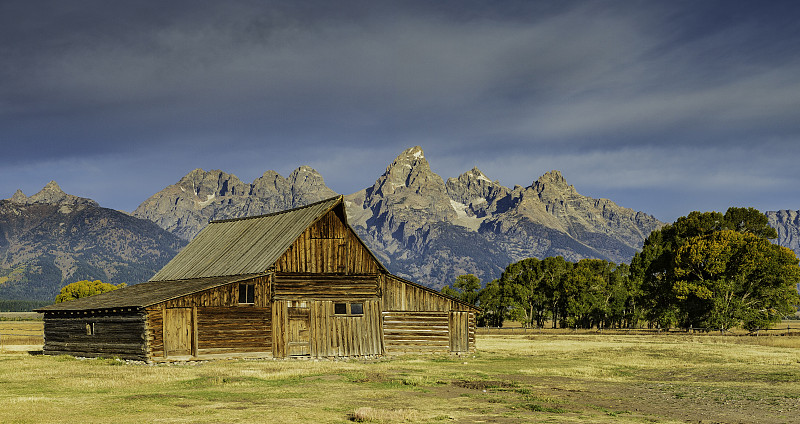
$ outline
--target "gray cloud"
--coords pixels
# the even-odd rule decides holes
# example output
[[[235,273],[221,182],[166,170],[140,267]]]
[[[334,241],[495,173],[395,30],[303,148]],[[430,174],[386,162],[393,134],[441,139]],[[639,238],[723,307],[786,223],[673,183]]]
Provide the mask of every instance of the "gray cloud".
[[[333,188],[346,193],[366,187],[401,149],[422,144],[435,170],[448,177],[477,165],[506,184],[527,184],[548,169],[561,168],[571,182],[605,198],[603,187],[623,199],[638,199],[647,188],[674,196],[676,185],[698,192],[778,192],[800,179],[791,159],[797,158],[800,94],[800,36],[792,19],[797,9],[791,1],[756,6],[746,2],[590,2],[244,2],[126,3],[3,2],[0,12],[0,86],[1,188],[6,192],[33,184],[22,179],[73,181],[105,205],[128,209],[194,167],[222,168],[250,181],[269,168],[285,173],[304,163],[319,169]],[[72,170],[76,165],[90,170],[82,174]],[[800,208],[791,198],[783,207]],[[370,163],[354,170],[353,161]],[[102,185],[92,176],[104,175]]]

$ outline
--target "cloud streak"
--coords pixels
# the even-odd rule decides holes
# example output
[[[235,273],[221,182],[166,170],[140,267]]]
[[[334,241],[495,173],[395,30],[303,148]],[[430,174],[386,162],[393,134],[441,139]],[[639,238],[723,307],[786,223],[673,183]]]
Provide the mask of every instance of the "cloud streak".
[[[108,206],[128,209],[194,167],[221,168],[250,180],[269,168],[285,173],[304,163],[317,167],[334,189],[347,193],[368,186],[393,156],[406,147],[420,143],[445,178],[477,165],[508,184],[526,184],[548,169],[559,168],[580,189],[582,183],[605,198],[599,180],[615,195],[667,220],[675,213],[649,209],[642,190],[666,193],[664,186],[702,180],[693,190],[730,192],[737,187],[752,194],[790,192],[800,177],[788,158],[797,159],[800,99],[800,38],[792,19],[798,8],[788,1],[755,6],[745,2],[671,2],[662,4],[619,2],[336,2],[234,2],[141,3],[110,6],[102,1],[77,4],[5,2],[0,8],[0,73],[0,121],[4,154],[0,158],[5,193],[56,178],[67,190],[71,180]],[[111,180],[125,181],[147,172],[138,190],[129,182],[128,198],[70,170],[70,165],[87,163]],[[348,160],[375,161],[356,170]],[[37,175],[40,181],[22,180],[14,175]],[[800,208],[796,201],[787,198],[784,208]],[[687,213],[695,206],[676,200]]]

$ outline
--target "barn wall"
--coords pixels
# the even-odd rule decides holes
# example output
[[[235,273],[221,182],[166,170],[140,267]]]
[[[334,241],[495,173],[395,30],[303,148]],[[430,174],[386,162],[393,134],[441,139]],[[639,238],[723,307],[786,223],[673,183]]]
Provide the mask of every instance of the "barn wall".
[[[273,356],[278,357],[304,356],[317,357],[342,357],[379,355],[383,353],[380,303],[379,299],[355,299],[351,297],[347,299],[327,300],[279,300],[274,303],[273,316]],[[338,315],[334,313],[334,303],[361,303],[363,307],[363,314],[350,314]]]
[[[143,312],[133,311],[110,313],[90,313],[46,312],[44,318],[44,334],[45,340],[43,352],[50,355],[57,355],[64,354],[87,357],[117,357],[125,359],[147,360],[147,351],[145,339],[145,316]],[[93,325],[93,334],[87,334],[87,324]]]
[[[263,276],[247,280],[239,281],[181,297],[147,307],[146,332],[148,354],[151,359],[162,360],[170,356],[187,357],[220,354],[259,352],[272,352],[270,286],[272,276]],[[186,308],[191,310],[191,350],[186,354],[165,353],[165,329],[170,328],[171,323],[163,321],[168,309]],[[239,283],[255,284],[254,304],[239,305]]]
[[[276,271],[294,273],[334,273],[357,274],[375,274],[381,269],[379,265],[355,234],[347,228],[340,217],[336,215],[336,210],[332,210],[325,215],[307,229],[303,233],[278,260],[275,265]]]
[[[167,308],[184,307],[204,307],[208,306],[225,307],[240,307],[238,301],[239,297],[238,289],[240,284],[255,284],[255,304],[241,307],[269,307],[270,299],[270,282],[271,276],[266,275],[247,280],[239,281],[170,300],[164,303]]]
[[[197,327],[197,356],[213,354],[241,352],[272,352],[272,339],[271,312],[270,308],[209,307],[196,307]]]
[[[274,275],[274,299],[278,300],[305,299],[356,299],[374,297],[378,296],[379,286],[378,282],[379,278],[377,274],[348,274],[342,275],[336,274],[289,273],[279,272]]]
[[[473,309],[464,304],[448,298],[432,290],[411,284],[392,275],[384,275],[382,291],[383,309],[386,311],[469,311]]]
[[[386,354],[419,352],[424,353],[445,353],[450,351],[450,334],[449,330],[450,320],[450,312],[392,311],[388,311],[382,313]]]

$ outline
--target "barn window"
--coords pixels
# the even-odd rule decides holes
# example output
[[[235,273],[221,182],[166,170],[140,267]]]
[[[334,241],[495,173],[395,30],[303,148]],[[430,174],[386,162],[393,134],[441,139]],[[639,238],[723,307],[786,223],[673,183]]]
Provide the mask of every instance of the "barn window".
[[[363,315],[363,303],[334,303],[334,313],[337,315]]]
[[[239,304],[253,304],[254,302],[255,284],[239,284]]]
[[[86,323],[86,334],[89,335],[94,335],[95,333],[95,327],[94,323]]]

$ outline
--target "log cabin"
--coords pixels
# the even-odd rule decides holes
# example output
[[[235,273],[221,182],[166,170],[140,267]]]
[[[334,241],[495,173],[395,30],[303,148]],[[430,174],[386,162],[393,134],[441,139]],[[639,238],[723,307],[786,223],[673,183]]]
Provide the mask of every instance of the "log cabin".
[[[389,273],[348,224],[342,195],[302,207],[266,215],[213,221],[147,282],[101,294],[37,309],[44,314],[44,354],[66,354],[87,357],[115,357],[153,362],[213,359],[235,357],[312,358],[363,357],[409,353],[465,353],[475,351],[475,307]]]

